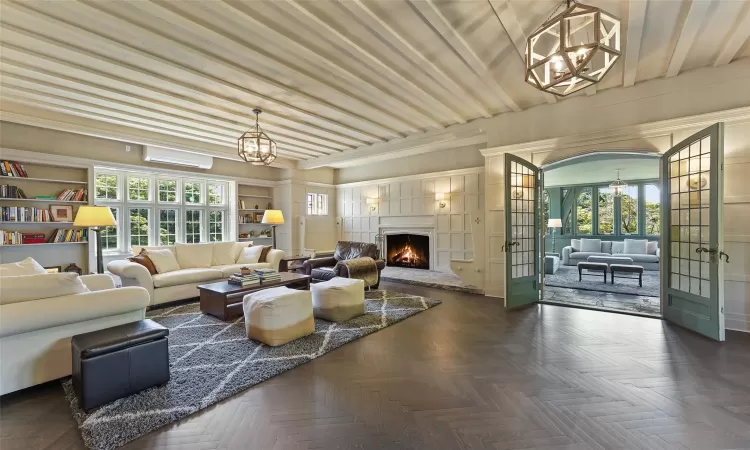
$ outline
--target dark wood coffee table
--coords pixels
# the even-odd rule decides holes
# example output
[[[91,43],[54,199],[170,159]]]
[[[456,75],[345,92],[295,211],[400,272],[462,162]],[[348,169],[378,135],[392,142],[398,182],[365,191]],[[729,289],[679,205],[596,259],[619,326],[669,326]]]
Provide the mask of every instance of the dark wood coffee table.
[[[243,315],[243,297],[249,293],[269,288],[282,286],[297,287],[309,290],[311,278],[311,276],[285,272],[280,274],[282,279],[243,287],[231,284],[226,281],[212,283],[198,286],[200,293],[200,309],[203,313],[212,315],[222,320],[228,320]]]

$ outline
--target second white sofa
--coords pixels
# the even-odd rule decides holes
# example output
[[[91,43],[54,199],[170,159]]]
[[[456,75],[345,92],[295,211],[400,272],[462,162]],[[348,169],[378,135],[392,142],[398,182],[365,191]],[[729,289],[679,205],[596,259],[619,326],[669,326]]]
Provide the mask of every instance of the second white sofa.
[[[186,244],[177,244],[173,246],[143,247],[133,246],[134,255],[140,254],[142,249],[151,250],[168,250],[174,254],[178,267],[174,270],[152,275],[147,268],[140,264],[126,260],[111,261],[107,266],[108,270],[121,278],[123,286],[140,286],[148,290],[151,299],[150,306],[168,302],[199,297],[198,285],[225,280],[244,266],[254,269],[267,268],[278,270],[280,260],[286,255],[282,250],[271,249],[266,256],[265,261],[252,263],[239,259],[243,250],[252,244],[248,242],[227,242]]]

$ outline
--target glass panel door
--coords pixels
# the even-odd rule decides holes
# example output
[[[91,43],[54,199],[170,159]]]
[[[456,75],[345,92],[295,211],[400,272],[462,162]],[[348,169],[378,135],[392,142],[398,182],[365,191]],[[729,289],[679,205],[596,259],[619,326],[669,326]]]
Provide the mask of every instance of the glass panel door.
[[[516,307],[538,302],[540,293],[540,255],[541,251],[540,216],[539,173],[539,169],[529,162],[509,154],[505,154],[505,205],[506,241],[503,248],[506,254],[506,307]]]
[[[717,340],[724,340],[723,289],[724,280],[722,267],[724,255],[722,230],[723,182],[723,123],[718,123],[682,141],[663,155],[661,159],[662,205],[662,216],[665,222],[662,228],[662,300],[664,319]]]

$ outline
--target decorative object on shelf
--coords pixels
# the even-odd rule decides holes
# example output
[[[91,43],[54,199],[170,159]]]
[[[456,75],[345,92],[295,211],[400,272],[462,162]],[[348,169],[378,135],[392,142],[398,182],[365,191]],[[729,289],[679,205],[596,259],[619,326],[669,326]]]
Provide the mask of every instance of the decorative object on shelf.
[[[240,209],[246,209],[245,205],[245,201],[244,200],[240,200]]]
[[[69,222],[73,220],[73,207],[70,205],[50,205],[50,211],[53,221],[58,222]]]
[[[687,182],[686,180],[686,185],[689,189],[694,190],[702,189],[707,185],[708,181],[705,176],[697,174],[689,176]]]
[[[552,239],[552,250],[554,253],[555,249],[555,234],[556,228],[561,228],[562,226],[562,221],[559,217],[555,219],[551,218],[548,221],[547,228],[551,229]]]
[[[256,223],[262,223],[263,217],[264,217],[264,213],[259,212],[255,212],[254,214],[253,212],[253,222]]]
[[[271,225],[272,229],[273,243],[273,248],[276,249],[276,234],[275,230],[278,225],[283,225],[284,221],[283,214],[281,210],[269,210],[271,209],[265,211],[261,223]]]
[[[267,205],[267,209],[272,209],[272,204],[270,201]]]
[[[435,196],[436,201],[440,202],[438,204],[441,209],[446,207],[446,203],[445,201],[446,197],[445,193],[436,193]]]
[[[104,273],[103,259],[102,254],[101,232],[103,227],[114,226],[118,226],[109,207],[105,206],[80,206],[74,222],[74,226],[79,227],[88,227],[95,232],[96,236],[97,273]]]
[[[62,271],[62,267],[60,266],[52,266],[43,268],[46,269],[47,273],[51,273],[51,274],[55,273],[59,273]]]
[[[614,182],[610,184],[610,188],[613,188],[613,197],[621,197],[625,188],[627,188],[628,184],[620,179],[620,169],[616,169],[617,174],[617,178]]]
[[[78,267],[75,263],[71,263],[71,264],[66,267],[65,266],[64,272],[74,272],[80,274],[78,275],[82,275],[82,268]]]
[[[254,207],[254,209],[259,209],[259,205],[257,203]]]
[[[277,144],[259,127],[259,115],[263,111],[256,107],[253,111],[256,116],[256,123],[254,128],[244,133],[238,140],[238,154],[245,162],[249,162],[255,165],[270,165],[277,157]]]
[[[599,8],[579,3],[574,0],[565,0],[555,9],[547,20],[531,34],[527,41],[525,60],[525,81],[538,89],[559,96],[566,96],[586,88],[602,80],[621,55],[621,29],[619,19]],[[554,15],[563,5],[565,9],[560,14]]]
[[[243,239],[245,238],[249,238],[248,233],[240,233],[239,236],[239,238]]]
[[[370,210],[370,211],[374,211],[378,208],[377,207],[379,200],[376,198],[371,198],[369,197],[365,199],[368,206],[369,204]]]
[[[247,232],[248,237],[255,237],[255,230],[251,230],[248,234]]]

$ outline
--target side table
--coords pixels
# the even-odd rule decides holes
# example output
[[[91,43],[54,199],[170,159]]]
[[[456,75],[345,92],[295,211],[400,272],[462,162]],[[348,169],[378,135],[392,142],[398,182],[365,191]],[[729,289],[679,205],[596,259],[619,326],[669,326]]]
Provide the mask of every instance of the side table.
[[[302,273],[303,265],[304,262],[311,258],[307,256],[293,256],[287,258],[281,259],[279,263],[279,272],[285,272]]]

